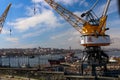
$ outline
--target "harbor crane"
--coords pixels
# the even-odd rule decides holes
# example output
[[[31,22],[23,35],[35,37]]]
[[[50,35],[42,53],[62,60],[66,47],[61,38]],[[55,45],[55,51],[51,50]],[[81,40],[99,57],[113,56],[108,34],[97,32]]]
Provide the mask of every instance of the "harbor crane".
[[[82,13],[81,17],[80,17],[76,15],[70,11],[66,9],[59,4],[57,3],[53,0],[45,0],[53,9],[57,11],[57,13],[58,13],[68,22],[79,32],[80,32],[81,35],[80,44],[85,47],[84,51],[83,52],[84,56],[82,60],[83,62],[87,60],[88,63],[93,66],[97,65],[101,66],[99,65],[105,65],[107,64],[109,60],[109,56],[101,49],[101,46],[109,46],[111,42],[110,40],[110,36],[106,34],[106,31],[110,29],[108,28],[106,28],[106,21],[108,16],[107,15],[108,10],[111,0],[106,0],[106,4],[103,11],[102,15],[98,18],[93,10],[93,9],[97,4],[99,0],[97,0],[93,6],[92,6],[90,10],[89,10],[84,13]],[[93,69],[93,75],[94,73],[95,66]]]
[[[11,4],[9,4],[3,13],[0,17],[0,34],[1,32],[5,22],[5,20],[7,16],[9,10],[11,6]]]
[[[118,6],[119,14],[120,16],[120,0],[117,0]]]

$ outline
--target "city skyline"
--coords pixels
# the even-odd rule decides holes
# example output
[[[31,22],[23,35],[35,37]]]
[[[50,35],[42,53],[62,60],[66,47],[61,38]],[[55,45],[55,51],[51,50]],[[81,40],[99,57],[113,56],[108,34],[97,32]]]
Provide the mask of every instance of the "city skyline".
[[[1,0],[0,10],[0,14],[2,14],[2,13],[9,3],[12,3],[12,6],[9,12],[3,29],[1,34],[0,35],[1,40],[0,43],[0,48],[32,48],[41,46],[42,47],[62,48],[69,48],[70,45],[73,48],[83,48],[80,44],[80,33],[78,32],[67,22],[58,14],[43,0],[6,0],[8,1]],[[119,28],[120,22],[120,16],[118,15],[117,6],[117,0],[112,0],[111,3],[108,13],[107,27],[111,28],[110,29],[110,30],[106,32],[111,36],[112,42],[115,42],[109,47],[119,47],[120,43],[119,44],[120,39],[119,34],[120,36],[120,31],[119,33],[120,27]],[[82,12],[84,12],[89,9],[93,5],[94,1],[95,0],[54,0],[75,14],[79,16],[80,16]],[[94,8],[94,12],[100,17],[103,11],[106,0],[102,0],[101,2],[99,1],[98,5]],[[11,37],[9,30],[11,29],[12,30]],[[34,6],[35,8],[35,13],[34,10]]]

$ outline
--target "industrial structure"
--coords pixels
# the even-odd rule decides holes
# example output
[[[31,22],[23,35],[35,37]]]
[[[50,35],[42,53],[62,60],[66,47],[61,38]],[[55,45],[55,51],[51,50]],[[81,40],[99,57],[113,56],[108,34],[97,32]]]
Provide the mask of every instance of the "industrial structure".
[[[53,66],[46,64],[45,66],[45,60],[53,62],[52,61],[52,55],[56,54],[56,52],[58,56],[59,54],[68,52],[69,51],[64,49],[58,50],[60,49],[42,48],[26,49],[22,49],[16,50],[18,49],[10,50],[8,49],[4,50],[4,49],[0,51],[0,74],[5,74],[7,73],[13,77],[15,76],[13,75],[18,75],[26,77],[30,78],[39,78],[42,80],[79,80],[83,79],[88,80],[99,80],[97,79],[104,80],[116,80],[120,79],[120,75],[119,77],[120,71],[120,64],[116,64],[118,63],[115,61],[120,59],[118,58],[115,59],[117,60],[112,59],[111,60],[112,63],[106,64],[108,63],[110,59],[108,55],[101,49],[101,46],[109,46],[111,42],[110,40],[110,36],[106,34],[106,31],[110,29],[106,27],[107,13],[111,0],[105,0],[107,1],[102,15],[101,15],[99,19],[93,11],[93,9],[97,4],[99,0],[96,1],[90,9],[81,15],[81,17],[79,17],[73,13],[63,7],[59,4],[57,3],[53,0],[44,0],[54,9],[68,22],[78,31],[79,31],[81,35],[80,44],[86,48],[83,51],[83,55],[82,60],[79,60],[79,58],[76,59],[76,57],[72,55],[73,53],[70,55],[64,57],[66,57],[66,60],[63,60],[63,58],[58,59],[56,62],[59,62],[58,65]],[[11,6],[11,4],[10,3],[0,18],[0,32],[1,32],[7,15],[9,10]],[[6,65],[3,63],[6,58],[8,61],[8,65]],[[88,68],[84,69],[85,65],[83,64],[87,64],[89,65]],[[33,62],[37,62],[37,64],[33,66],[29,63],[35,63]],[[96,78],[97,73],[97,68],[101,74],[99,74]],[[34,14],[36,14],[35,3],[34,5]],[[14,58],[14,64],[11,64],[11,62]],[[46,58],[51,55],[51,59]],[[71,63],[68,59],[68,61],[67,60],[67,58],[70,59],[71,61]],[[84,73],[86,73],[87,76],[84,76]],[[70,46],[70,50],[69,52],[72,52]],[[101,77],[104,76],[104,75],[109,77]],[[81,76],[77,75],[79,74],[83,75]],[[67,64],[66,65],[66,61],[69,63]],[[54,64],[55,62],[55,61],[53,58]],[[72,57],[75,58],[74,60],[72,58]],[[74,63],[72,62],[73,60],[75,62]],[[11,34],[11,30],[10,28],[10,32]],[[65,62],[65,63],[60,63],[64,62]],[[22,60],[23,58],[23,62]],[[81,67],[81,71],[80,69]],[[92,76],[91,74],[92,72]]]
[[[106,34],[106,31],[110,29],[108,28],[106,28],[107,13],[111,0],[105,0],[107,1],[104,9],[103,13],[99,19],[93,11],[93,9],[97,4],[99,0],[96,1],[94,5],[90,8],[91,9],[87,11],[81,15],[81,17],[79,17],[73,13],[63,7],[59,4],[57,3],[53,0],[44,0],[55,10],[68,22],[78,31],[80,32],[81,36],[80,44],[85,47],[84,51],[83,52],[84,54],[82,62],[84,63],[86,60],[92,67],[92,72],[93,74],[91,75],[96,75],[95,68],[98,66],[104,66],[104,70],[106,70],[106,64],[108,63],[109,57],[101,48],[101,46],[109,46],[111,42],[110,40],[110,36]],[[83,17],[86,19],[84,19],[80,18]]]
[[[11,6],[11,4],[9,4],[3,13],[0,17],[0,34],[4,25],[5,20],[7,16],[9,10]],[[11,30],[10,31],[11,33]]]

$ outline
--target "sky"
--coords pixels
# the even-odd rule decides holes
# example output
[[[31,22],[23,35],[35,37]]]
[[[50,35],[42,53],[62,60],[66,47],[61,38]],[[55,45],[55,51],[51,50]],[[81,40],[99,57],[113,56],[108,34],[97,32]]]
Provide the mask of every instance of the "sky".
[[[43,0],[1,0],[0,11],[0,13],[1,15],[9,3],[12,3],[12,5],[9,12],[7,17],[2,31],[0,35],[0,48],[27,48],[42,47],[61,48],[66,48],[66,50],[70,46],[74,49],[79,49],[83,48],[80,44],[80,38],[81,34],[78,32],[66,21]],[[120,48],[120,31],[120,16],[118,15],[117,4],[117,0],[112,0],[109,9],[108,14],[107,27],[111,28],[109,29],[111,30],[107,31],[107,35],[108,33],[111,37],[112,44],[109,46],[115,48]],[[94,4],[95,0],[54,0],[58,3],[75,14],[80,17],[81,13],[82,13],[90,9],[90,7]],[[100,16],[101,18],[102,11],[103,13],[104,6],[107,0],[99,0],[98,4],[97,5],[93,10],[99,18]],[[34,12],[34,6],[36,8],[35,15]],[[11,35],[10,34],[10,29],[12,30]]]

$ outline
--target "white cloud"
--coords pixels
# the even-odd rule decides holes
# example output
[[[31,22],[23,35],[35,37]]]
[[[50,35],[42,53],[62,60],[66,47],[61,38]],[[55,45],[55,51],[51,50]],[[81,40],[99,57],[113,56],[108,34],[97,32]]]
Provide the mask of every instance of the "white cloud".
[[[42,13],[31,17],[21,18],[19,18],[14,22],[7,23],[10,25],[15,27],[13,28],[15,28],[20,31],[25,31],[31,28],[40,27],[45,26],[49,28],[53,28],[57,27],[61,25],[59,22],[59,18],[56,17],[58,16],[55,16],[53,12],[50,10],[43,10]]]
[[[21,3],[17,4],[13,4],[12,7],[16,8],[20,8],[23,7],[23,4]]]
[[[22,38],[26,38],[33,37],[37,36],[45,32],[46,31],[48,30],[46,29],[43,29],[33,32],[28,33],[23,35]]]
[[[3,34],[10,34],[10,31],[3,28],[2,33]]]
[[[66,5],[71,5],[79,1],[80,0],[55,0],[53,1],[59,2]],[[36,3],[40,3],[45,4],[45,0],[32,0],[32,2]]]
[[[117,16],[116,19],[117,20],[112,20],[112,19],[108,21],[108,25],[106,26],[109,26],[113,28],[114,30],[114,28],[118,28],[120,24],[120,18],[119,20]]]
[[[56,1],[66,5],[71,5],[79,1],[80,0],[56,0]]]
[[[4,40],[6,40],[10,42],[17,43],[19,40],[20,39],[12,37],[8,37]]]
[[[80,17],[83,12],[77,11],[73,13],[79,17]]]
[[[107,15],[108,13],[108,15],[113,13],[117,11],[117,0],[111,0],[110,6],[109,7]],[[97,15],[101,17],[102,14],[104,10],[104,8],[106,4],[106,3],[102,5],[97,6],[100,8],[96,8],[95,12],[97,12]]]
[[[62,17],[62,20],[60,16],[60,18],[53,13],[53,9],[51,9],[51,7],[43,0],[32,0],[33,2],[35,1],[36,7],[35,5],[36,9],[36,13],[38,14],[34,15],[33,12],[34,14],[33,9],[34,6],[33,5],[26,8],[27,12],[26,11],[27,16],[28,16],[30,17],[25,17],[16,19],[14,22],[10,22],[9,25],[14,26],[15,29],[17,29],[17,31],[26,31],[30,29],[36,28],[40,29],[35,31],[37,32],[30,32],[26,34],[23,35],[22,38],[26,38],[40,35],[42,33],[48,30],[50,30],[57,27],[61,27],[64,26],[64,23],[59,22],[64,19]],[[47,46],[51,47],[66,48],[70,46],[73,48],[81,48],[80,43],[80,33],[75,30],[72,27],[72,30],[68,30],[62,33],[53,35],[47,42],[39,44],[42,45],[44,45],[46,48]],[[56,0],[57,2],[62,3],[66,5],[72,5],[72,4],[77,2],[80,0]],[[34,47],[39,45],[38,43],[28,44],[24,45],[26,44],[20,44],[18,43],[13,46],[22,47]],[[12,42],[18,42],[18,38],[8,38],[5,40]],[[80,5],[88,6],[88,4],[85,0],[81,1],[83,0],[79,1],[81,2]],[[98,8],[101,10],[95,12],[98,12],[103,11],[103,4],[102,6]],[[78,14],[76,15],[80,16],[81,12],[77,12],[77,11],[73,13]],[[111,11],[108,13],[112,13],[116,11],[112,9],[114,8],[110,9]],[[112,7],[114,7],[115,3],[112,3],[111,6]],[[117,21],[114,23],[119,24],[119,22]],[[3,32],[6,33],[8,32]],[[40,2],[40,6],[39,4]]]
[[[82,6],[82,5],[86,7],[88,7],[89,4],[88,3],[86,0],[81,0],[80,2],[80,6]]]
[[[29,16],[33,16],[41,13],[43,9],[44,10],[45,9],[43,5],[35,4],[35,7],[34,5],[30,6],[27,6],[26,9],[26,15]]]
[[[71,31],[70,29],[64,32],[57,35],[52,36],[51,39],[56,40],[54,39],[59,39],[64,37],[68,37],[69,35],[70,39],[73,35],[74,37],[80,35],[80,33],[73,28],[72,29]]]
[[[10,24],[8,25],[14,26],[17,30],[21,31],[25,31],[31,28],[35,28],[37,25],[37,27],[40,26],[38,27],[43,26],[56,27],[61,25],[60,20],[62,20],[61,17],[59,18],[56,16],[55,15],[52,10],[51,10],[49,5],[47,4],[46,3],[44,0],[32,0],[32,2],[35,2],[37,4],[36,7],[37,10],[35,11],[39,14],[33,16],[33,12],[34,14],[33,9],[32,7],[34,6],[30,7],[32,6],[26,8],[27,10],[27,15],[30,17],[25,17],[16,19],[16,21],[8,23]],[[68,4],[72,4],[76,2],[78,2],[78,0],[73,0],[75,1],[71,0],[56,0],[59,2],[64,3],[68,5]],[[48,8],[46,9],[45,7],[49,7],[49,10]],[[38,4],[39,2],[40,4],[41,5]]]
[[[53,46],[51,47],[55,47],[68,48],[70,46],[75,49],[82,48],[84,47],[80,45],[80,36],[81,34],[73,28],[72,28],[70,29],[69,29],[64,32],[51,36],[50,40],[51,39],[47,44]],[[54,42],[53,43],[53,41],[54,41]],[[55,45],[56,44],[58,45]]]
[[[35,45],[35,43],[27,44],[23,43],[25,44],[21,43],[22,44],[18,43],[17,44],[13,44],[14,47],[19,48],[33,48],[38,47],[38,46],[37,42]]]
[[[106,46],[107,49],[107,47],[110,48],[115,48],[120,49],[120,38],[116,37],[118,38],[113,37],[115,38],[111,37],[111,42],[110,46]]]
[[[46,0],[32,0],[33,5],[32,6],[28,6],[26,9],[28,10],[27,14],[30,14],[30,12],[33,16],[34,14],[33,13],[38,14],[42,12],[42,10],[47,9],[45,8],[49,9],[53,9],[48,5],[49,4],[44,1]]]
[[[32,0],[32,2],[39,3],[40,2],[44,2],[44,0]]]
[[[117,6],[117,0],[111,0],[110,9],[109,7],[108,14],[110,14],[118,11],[116,10],[118,9]]]
[[[113,48],[119,48],[120,50],[120,28],[119,27],[120,23],[120,19],[115,19],[117,20],[111,20],[107,23],[110,24],[108,23],[112,24],[107,26],[111,28],[109,29],[111,30],[107,31],[108,36],[109,34],[112,41],[112,44],[108,47]]]

